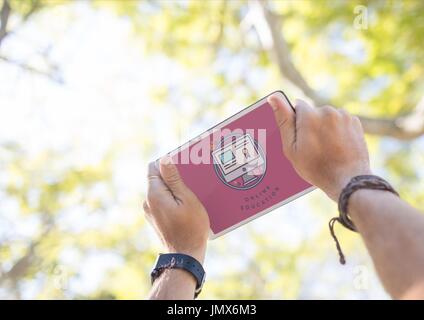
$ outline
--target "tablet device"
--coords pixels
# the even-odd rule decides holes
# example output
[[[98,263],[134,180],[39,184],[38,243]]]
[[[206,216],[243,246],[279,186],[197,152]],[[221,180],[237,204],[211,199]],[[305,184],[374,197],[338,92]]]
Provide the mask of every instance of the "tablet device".
[[[211,227],[210,238],[214,239],[311,191],[314,187],[302,179],[296,172],[287,158],[283,154],[280,132],[274,117],[273,109],[267,102],[268,95],[213,127],[169,153],[186,185],[195,193],[208,212]],[[292,107],[291,103],[282,91],[276,91],[283,96],[285,102]]]

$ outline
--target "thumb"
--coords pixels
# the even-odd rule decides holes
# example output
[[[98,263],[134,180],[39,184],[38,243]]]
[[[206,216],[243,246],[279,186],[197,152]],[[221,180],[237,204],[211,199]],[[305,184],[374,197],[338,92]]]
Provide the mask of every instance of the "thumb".
[[[160,173],[162,178],[164,182],[171,191],[171,192],[175,194],[180,194],[182,193],[187,189],[180,175],[176,166],[172,161],[172,159],[170,156],[166,156],[160,159]]]
[[[283,148],[287,151],[287,148],[292,146],[295,141],[295,132],[296,116],[294,111],[286,99],[281,92],[277,92],[268,97],[267,101],[270,104],[274,111],[274,115],[278,126],[280,130],[281,138],[283,144]]]

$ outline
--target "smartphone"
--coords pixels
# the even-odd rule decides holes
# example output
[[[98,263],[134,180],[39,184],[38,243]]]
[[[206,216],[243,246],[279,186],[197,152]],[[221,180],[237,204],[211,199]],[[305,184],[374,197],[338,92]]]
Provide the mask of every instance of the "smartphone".
[[[282,147],[281,135],[274,116],[274,111],[267,101],[268,96],[276,93],[281,95],[285,103],[295,110],[286,95],[283,91],[275,91],[257,101],[185,143],[169,153],[186,185],[193,191],[208,212],[211,227],[210,234],[211,239],[219,237],[311,191],[315,188],[298,175],[289,161],[284,155]]]

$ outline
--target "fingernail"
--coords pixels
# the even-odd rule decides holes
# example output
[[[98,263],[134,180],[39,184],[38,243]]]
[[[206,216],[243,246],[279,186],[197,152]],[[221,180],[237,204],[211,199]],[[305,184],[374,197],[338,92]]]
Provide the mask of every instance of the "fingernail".
[[[163,165],[169,165],[173,163],[172,160],[172,158],[168,155],[165,156],[160,159],[160,163]]]
[[[267,102],[269,103],[273,110],[276,110],[277,107],[274,101],[272,100],[275,98],[274,95],[272,95],[267,98]]]

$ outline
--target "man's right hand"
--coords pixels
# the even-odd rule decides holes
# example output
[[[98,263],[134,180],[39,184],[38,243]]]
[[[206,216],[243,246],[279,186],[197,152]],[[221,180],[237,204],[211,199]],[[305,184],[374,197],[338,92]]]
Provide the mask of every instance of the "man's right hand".
[[[331,107],[312,108],[303,101],[297,101],[295,105],[296,113],[290,106],[285,104],[282,93],[276,93],[269,97],[268,101],[274,110],[277,123],[280,129],[284,153],[291,162],[301,177],[325,191],[336,202],[341,191],[354,176],[366,174],[370,174],[369,157],[360,121],[343,110],[337,110]],[[372,258],[378,274],[385,288],[395,298],[424,299],[424,252],[422,248],[424,241],[424,216],[397,196],[389,192],[363,189],[354,193],[349,200],[349,214],[362,237]]]
[[[307,181],[323,190],[331,199],[337,201],[341,191],[354,176],[371,173],[369,162],[369,156],[362,127],[359,119],[343,110],[338,110],[329,106],[314,108],[303,101],[297,100],[295,106],[296,112],[286,103],[281,93],[275,93],[267,99],[274,110],[275,118],[280,130],[284,154],[289,159],[300,176]]]

